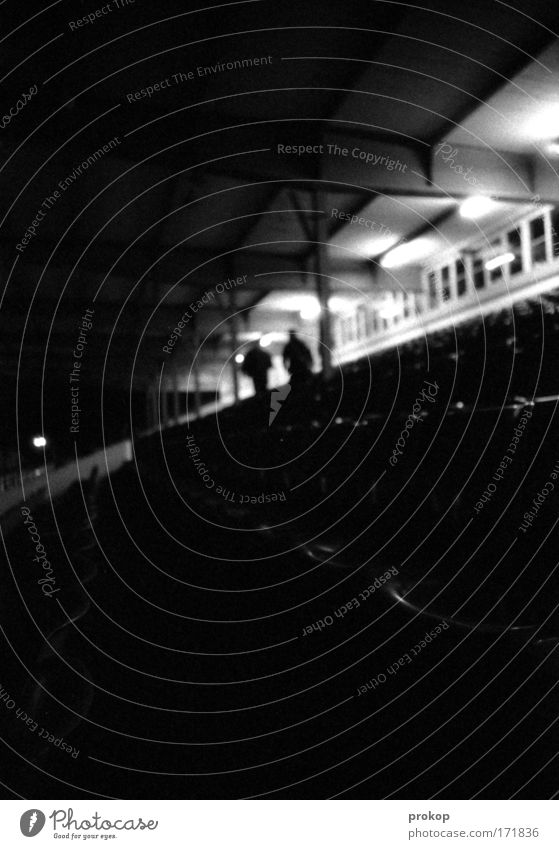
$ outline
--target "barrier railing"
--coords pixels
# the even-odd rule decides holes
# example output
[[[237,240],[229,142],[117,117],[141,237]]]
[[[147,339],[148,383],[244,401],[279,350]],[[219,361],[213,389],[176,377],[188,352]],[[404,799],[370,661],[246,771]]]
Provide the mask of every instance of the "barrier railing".
[[[49,465],[25,471],[20,476],[19,471],[3,477],[5,488],[0,488],[0,516],[7,513],[19,504],[33,496],[37,497],[44,491],[48,491],[51,497],[57,497],[79,479],[87,478],[95,466],[98,470],[99,477],[103,477],[118,469],[122,465],[132,459],[132,444],[128,439],[101,449],[90,455],[78,458],[58,468]]]

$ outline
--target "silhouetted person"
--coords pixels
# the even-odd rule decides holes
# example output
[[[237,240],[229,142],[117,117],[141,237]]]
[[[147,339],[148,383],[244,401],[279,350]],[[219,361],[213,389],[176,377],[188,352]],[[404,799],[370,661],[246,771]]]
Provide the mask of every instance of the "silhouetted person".
[[[247,351],[241,367],[241,370],[253,380],[255,392],[256,394],[266,391],[268,380],[268,371],[272,366],[272,362],[271,358],[267,352],[263,350],[260,344],[256,344]]]
[[[297,336],[295,330],[289,330],[289,340],[284,349],[283,354],[283,360],[285,365],[291,376],[291,385],[299,385],[305,383],[311,378],[313,361],[311,353],[309,349]]]

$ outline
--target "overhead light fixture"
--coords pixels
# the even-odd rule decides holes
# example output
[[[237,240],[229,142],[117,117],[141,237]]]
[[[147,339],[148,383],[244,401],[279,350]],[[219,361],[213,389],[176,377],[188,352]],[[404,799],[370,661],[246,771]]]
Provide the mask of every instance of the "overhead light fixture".
[[[476,219],[485,215],[494,210],[497,205],[490,197],[479,195],[481,196],[472,196],[463,201],[459,208],[459,211],[462,218],[471,219]]]
[[[300,311],[300,315],[301,319],[306,320],[315,320],[319,316],[321,312],[321,308],[320,304],[317,300],[313,300],[304,305]]]
[[[432,252],[433,248],[433,244],[431,240],[423,238],[418,238],[400,245],[389,251],[381,260],[380,265],[384,268],[391,268],[401,266],[412,263],[421,259]]]
[[[47,445],[47,441],[45,437],[41,435],[42,436],[37,436],[33,437],[32,442],[33,446],[36,448],[41,448],[46,446]]]
[[[485,269],[489,271],[510,263],[514,261],[515,257],[515,254],[511,252],[506,252],[491,259],[485,262]]]
[[[263,336],[260,340],[260,345],[263,349],[264,348],[268,347],[274,340],[274,335],[270,333]]]
[[[559,132],[559,104],[548,104],[536,115],[531,115],[527,127],[527,131],[532,138],[543,141],[548,140],[552,140],[558,136]]]
[[[395,235],[383,236],[368,238],[356,249],[365,255],[369,258],[373,258],[388,251],[391,248],[402,238]]]
[[[245,358],[243,354],[240,353],[235,356],[235,361],[237,364],[241,364],[244,362]]]

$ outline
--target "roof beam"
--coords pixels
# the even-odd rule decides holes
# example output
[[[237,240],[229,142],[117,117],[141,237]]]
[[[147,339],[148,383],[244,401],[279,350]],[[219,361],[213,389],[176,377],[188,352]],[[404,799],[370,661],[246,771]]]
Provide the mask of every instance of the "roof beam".
[[[548,46],[556,40],[556,36],[542,26],[537,30],[537,34],[530,45],[523,45],[523,52],[517,51],[514,60],[509,63],[506,68],[501,68],[499,74],[495,74],[482,91],[477,93],[469,103],[453,114],[428,140],[429,146],[434,147],[445,139],[447,135],[457,128],[463,126],[481,105],[480,100],[485,104],[511,81],[520,74],[534,61],[533,57],[538,55]]]

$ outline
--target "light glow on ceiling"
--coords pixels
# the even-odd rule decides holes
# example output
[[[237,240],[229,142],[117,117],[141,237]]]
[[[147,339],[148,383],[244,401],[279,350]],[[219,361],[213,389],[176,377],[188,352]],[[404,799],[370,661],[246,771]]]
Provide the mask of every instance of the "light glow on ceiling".
[[[527,129],[530,136],[535,139],[541,141],[556,139],[559,135],[559,104],[546,104],[536,116],[531,116]]]
[[[393,235],[391,236],[374,238],[372,239],[368,238],[363,245],[357,248],[359,252],[370,258],[377,256],[384,253],[390,249],[393,245],[397,244],[401,237]]]
[[[381,259],[380,265],[385,268],[392,268],[401,266],[415,262],[425,257],[433,251],[433,245],[432,241],[426,238],[417,238],[412,241],[402,244],[390,251]]]

